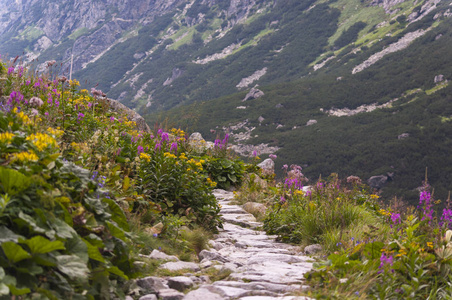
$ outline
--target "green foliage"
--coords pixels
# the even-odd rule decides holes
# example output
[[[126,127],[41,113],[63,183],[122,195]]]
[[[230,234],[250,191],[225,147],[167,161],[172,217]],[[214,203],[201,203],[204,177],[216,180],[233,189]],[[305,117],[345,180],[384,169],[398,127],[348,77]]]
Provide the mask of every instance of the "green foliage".
[[[298,183],[292,179],[286,180],[283,189],[279,193],[277,201],[274,202],[272,209],[268,211],[264,223],[264,229],[271,234],[277,234],[282,241],[307,244],[320,243],[328,241],[327,244],[332,245],[331,236],[334,236],[333,241],[338,238],[341,239],[346,233],[351,231],[353,227],[363,227],[367,224],[374,226],[379,222],[373,218],[365,218],[369,211],[373,211],[378,208],[377,204],[370,198],[360,186],[355,186],[351,189],[341,188],[338,179],[333,177],[330,181],[326,182],[319,181],[311,191],[306,192],[300,191],[299,186],[295,187]],[[336,244],[333,249],[337,247]]]
[[[207,172],[216,183],[219,188],[224,189],[228,189],[231,187],[235,187],[240,186],[244,175],[244,164],[242,160],[238,159],[232,160],[227,158],[217,157],[207,158],[206,157],[204,167]]]
[[[353,42],[357,39],[359,32],[366,27],[367,24],[363,22],[357,22],[348,29],[342,33],[340,37],[334,42],[334,46],[338,49],[344,47]]]

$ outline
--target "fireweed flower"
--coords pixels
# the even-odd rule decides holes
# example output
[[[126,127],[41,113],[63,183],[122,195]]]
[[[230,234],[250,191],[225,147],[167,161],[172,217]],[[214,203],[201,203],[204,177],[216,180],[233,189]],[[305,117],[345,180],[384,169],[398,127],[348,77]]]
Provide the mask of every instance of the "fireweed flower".
[[[281,196],[280,199],[280,204],[284,204],[286,201],[285,197],[283,196]]]
[[[7,76],[8,75],[9,75],[13,73],[15,68],[16,67],[12,66],[8,68]]]
[[[115,121],[115,117],[113,116],[111,116],[110,119],[110,121],[113,121],[111,122]]]
[[[429,223],[430,223],[433,217],[432,214],[433,216],[432,200],[430,192],[426,190],[425,190],[420,193],[420,199],[419,206],[417,207],[422,207],[422,212],[423,216],[421,220],[425,220],[426,218],[430,220]]]
[[[270,154],[269,157],[270,159],[274,160],[278,157],[274,154]]]
[[[164,132],[164,134],[163,132],[161,136],[161,140],[162,144],[164,142],[168,142],[169,140],[169,138],[168,133]]]
[[[177,154],[177,151],[178,147],[177,143],[172,143],[170,148],[170,152],[172,152],[176,154]]]
[[[380,260],[380,264],[378,274],[382,273],[385,266],[385,265],[389,265],[392,266],[393,262],[393,256],[391,255],[386,255],[386,254],[384,251],[381,255]]]
[[[80,112],[78,115],[78,118],[76,118],[80,121],[85,115],[84,114]]]
[[[444,208],[443,211],[442,215],[440,218],[440,226],[446,225],[447,228],[452,229],[452,209],[448,208]]]
[[[390,227],[391,225],[391,229],[394,224],[395,225],[400,224],[401,222],[401,215],[398,213],[394,213],[392,214],[391,215],[391,220],[393,224],[393,225],[391,223]]]
[[[257,157],[257,152],[255,149],[252,153],[253,158],[254,157]]]
[[[140,144],[137,148],[137,155],[140,155],[144,150],[144,149]]]
[[[19,92],[21,91],[12,91],[9,98],[8,103],[10,105],[14,102],[16,102],[18,104],[24,100],[24,96]]]

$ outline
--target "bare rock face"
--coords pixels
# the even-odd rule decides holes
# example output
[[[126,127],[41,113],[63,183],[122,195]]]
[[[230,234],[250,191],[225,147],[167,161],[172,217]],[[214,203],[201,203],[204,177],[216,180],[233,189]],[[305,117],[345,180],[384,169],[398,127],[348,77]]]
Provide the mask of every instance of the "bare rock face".
[[[104,101],[110,106],[112,110],[119,112],[125,113],[130,121],[132,121],[136,123],[136,125],[137,129],[141,131],[150,132],[150,129],[143,117],[133,110],[127,107],[121,103],[115,100],[106,98]]]
[[[165,86],[171,85],[172,82],[178,78],[183,75],[184,71],[178,68],[174,68],[172,71],[172,76],[166,80],[163,84]]]
[[[274,174],[274,169],[275,165],[273,160],[269,158],[265,160],[256,166],[260,167],[262,169],[262,173],[265,175],[270,175]]]
[[[392,180],[394,175],[394,173],[387,173],[387,175],[383,175],[373,176],[368,179],[368,183],[370,187],[377,189],[381,189],[385,186],[387,182]]]
[[[444,81],[445,77],[444,79],[444,75],[441,74],[434,77],[434,83],[436,84],[441,82]]]
[[[249,100],[251,100],[256,99],[265,95],[264,92],[254,87],[253,86],[250,91],[245,97],[242,101],[243,102]]]

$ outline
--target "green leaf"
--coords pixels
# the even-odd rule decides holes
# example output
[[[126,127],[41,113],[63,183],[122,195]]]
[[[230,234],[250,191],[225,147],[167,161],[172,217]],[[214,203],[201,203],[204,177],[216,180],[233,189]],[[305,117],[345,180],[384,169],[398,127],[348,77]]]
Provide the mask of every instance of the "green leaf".
[[[127,240],[125,235],[124,231],[112,223],[107,221],[106,223],[108,228],[110,231],[111,235],[124,241],[126,241]]]
[[[57,266],[59,270],[73,279],[79,279],[86,280],[89,273],[89,270],[87,266],[78,256],[72,255],[63,255],[55,257],[58,262]]]
[[[51,252],[57,250],[64,250],[65,248],[63,242],[56,240],[58,241],[51,241],[41,236],[36,236],[32,238],[23,242],[25,244],[28,246],[33,254],[39,254]]]
[[[112,220],[116,222],[118,226],[125,230],[129,231],[129,224],[123,210],[121,208],[114,200],[106,198],[105,199],[104,197],[103,202],[107,203],[112,213]]]
[[[7,241],[18,242],[19,238],[24,238],[21,236],[16,234],[4,226],[1,226],[0,229],[0,243],[7,242]]]
[[[3,268],[1,266],[0,268],[0,280],[4,280],[3,279],[5,276],[5,272]]]
[[[26,176],[18,171],[12,169],[8,169],[0,166],[0,181],[3,187],[4,193],[11,195],[11,196],[19,193],[29,187],[31,183],[31,179]]]
[[[26,214],[25,214],[21,211],[18,216],[20,220],[22,220],[31,228],[33,232],[38,233],[46,234],[48,232],[46,232],[47,230],[37,225],[36,220],[32,217]]]
[[[89,259],[88,250],[87,246],[83,239],[78,236],[76,236],[66,241],[66,248],[70,250],[72,254],[73,254],[79,257],[84,263],[88,263]]]
[[[62,238],[66,238],[69,239],[78,234],[76,232],[71,226],[70,227],[67,223],[60,219],[54,219],[53,222],[53,227],[55,230],[58,236]]]
[[[5,242],[1,245],[5,254],[9,260],[15,263],[25,259],[27,259],[31,257],[31,255],[27,252],[19,245],[13,242]]]
[[[129,279],[118,267],[114,266],[110,267],[107,270],[111,273],[121,277],[127,280]]]
[[[87,247],[88,254],[90,259],[91,259],[104,263],[106,262],[104,258],[99,251],[99,249],[95,246],[94,246],[89,242],[88,241],[83,239]]]
[[[8,285],[9,288],[12,295],[19,296],[21,296],[29,293],[32,291],[28,288],[24,288],[20,289],[17,288],[13,285]]]

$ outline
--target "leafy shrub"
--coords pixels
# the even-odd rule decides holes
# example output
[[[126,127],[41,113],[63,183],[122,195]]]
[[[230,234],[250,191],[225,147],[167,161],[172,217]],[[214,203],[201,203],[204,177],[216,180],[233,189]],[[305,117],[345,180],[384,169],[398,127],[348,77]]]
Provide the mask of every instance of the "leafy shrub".
[[[1,244],[0,259],[0,295],[9,295],[33,297],[40,295],[51,299],[78,298],[87,293],[92,297],[110,298],[109,286],[115,280],[126,280],[131,273],[131,263],[127,220],[121,208],[111,199],[105,195],[106,191],[102,189],[90,177],[90,172],[61,159],[57,140],[62,131],[48,127],[47,132],[35,133],[30,117],[14,108],[8,112],[0,111],[0,209],[0,240]]]
[[[241,184],[244,174],[244,162],[238,159],[233,160],[226,158],[206,158],[204,165],[206,171],[212,178],[216,182],[218,187],[224,189],[228,189],[233,186],[237,187]]]

